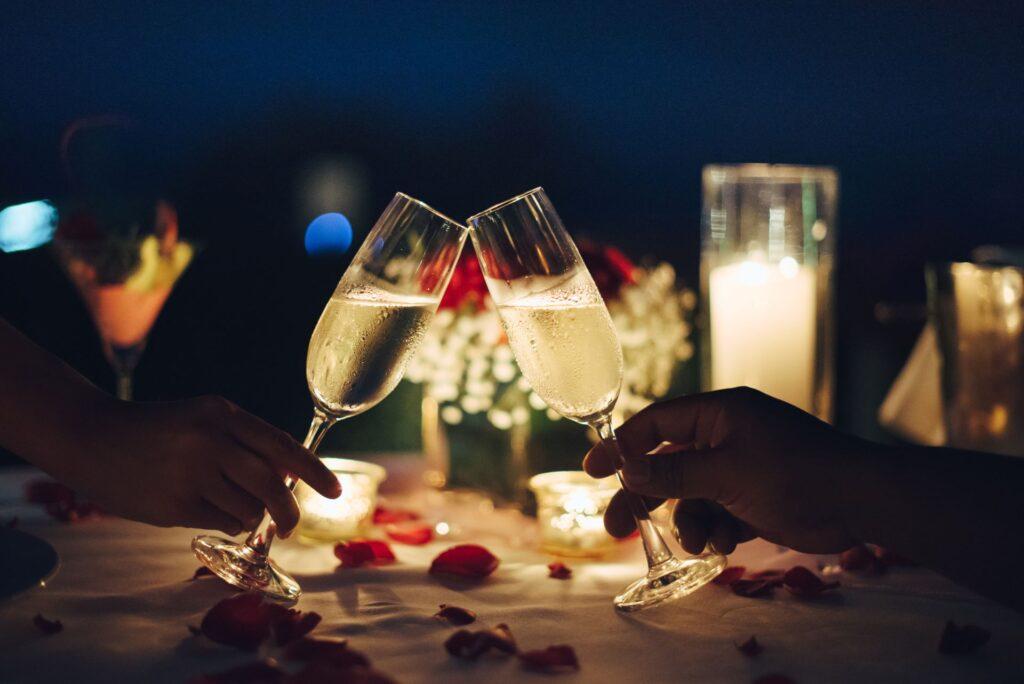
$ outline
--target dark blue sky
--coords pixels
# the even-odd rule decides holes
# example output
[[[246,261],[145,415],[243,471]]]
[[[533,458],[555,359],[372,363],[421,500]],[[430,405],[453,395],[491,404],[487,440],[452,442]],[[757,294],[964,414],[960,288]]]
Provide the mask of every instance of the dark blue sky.
[[[233,336],[254,334],[268,297],[294,317],[292,338],[253,342],[253,360],[292,344],[295,360],[338,265],[313,266],[303,257],[300,233],[283,227],[292,217],[290,189],[303,162],[323,150],[354,155],[370,170],[370,206],[378,210],[396,189],[419,195],[450,215],[463,216],[534,185],[544,184],[571,230],[613,240],[634,257],[652,254],[672,259],[693,282],[699,251],[700,167],[711,162],[765,161],[835,165],[841,173],[839,297],[840,381],[846,424],[859,428],[873,424],[873,411],[917,330],[873,330],[872,310],[878,301],[922,301],[925,260],[965,256],[977,244],[1024,242],[1024,15],[1023,3],[950,0],[939,2],[389,2],[247,2],[3,3],[0,35],[0,201],[53,195],[62,191],[56,146],[63,126],[79,116],[110,112],[126,113],[153,132],[153,160],[177,195],[186,234],[201,235],[209,247],[161,319],[159,338],[191,346],[194,374],[165,374],[151,361],[152,385],[171,395],[219,390],[274,419],[304,421],[302,374],[289,366],[268,370],[267,386],[289,387],[290,399],[258,393],[263,381],[225,367],[214,351]],[[279,276],[245,306],[217,306],[204,293],[262,275],[272,267]],[[0,293],[0,314],[31,328],[34,309]],[[43,268],[28,256],[0,262],[16,284]],[[885,364],[868,370],[875,340],[900,338]],[[70,345],[58,350],[104,379],[103,359],[84,356]],[[196,320],[209,322],[206,340],[188,336]],[[356,240],[368,226],[355,219]]]

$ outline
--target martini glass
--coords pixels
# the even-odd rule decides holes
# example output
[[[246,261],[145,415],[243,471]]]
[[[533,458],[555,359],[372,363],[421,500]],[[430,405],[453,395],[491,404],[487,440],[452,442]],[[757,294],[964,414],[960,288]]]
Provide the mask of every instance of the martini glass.
[[[62,224],[52,243],[54,254],[81,297],[99,334],[105,356],[116,375],[116,395],[121,400],[132,399],[132,375],[145,347],[148,336],[174,286],[190,263],[195,253],[193,245],[179,239],[176,212],[170,204],[160,201],[156,203],[152,233],[141,237],[133,231],[127,235],[102,234],[85,212],[72,213]]]
[[[380,402],[396,387],[432,318],[453,271],[466,237],[466,229],[418,200],[398,192],[362,244],[326,306],[310,339],[305,374],[314,405],[313,418],[303,446],[315,453],[327,430],[340,420],[362,413]],[[200,562],[227,582],[242,589],[258,591],[276,600],[294,601],[302,594],[298,582],[268,557],[277,528],[267,512],[262,521],[243,543],[215,536],[198,536],[191,545]],[[290,475],[284,481],[291,490],[297,481]]]
[[[621,455],[611,419],[623,376],[623,355],[613,324],[599,292],[576,247],[542,188],[537,188],[467,219],[490,294],[495,302],[517,362],[531,386],[551,408],[567,418],[590,426]],[[648,574],[631,584],[613,601],[617,608],[628,611],[641,609],[695,591],[719,574],[727,562],[722,554],[708,553],[684,559],[675,558],[663,539],[640,496],[625,492],[641,536],[648,565]]]

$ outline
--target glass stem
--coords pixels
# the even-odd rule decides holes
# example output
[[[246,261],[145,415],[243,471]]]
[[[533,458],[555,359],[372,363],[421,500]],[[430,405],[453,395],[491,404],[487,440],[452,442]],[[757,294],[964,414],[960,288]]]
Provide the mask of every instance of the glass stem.
[[[132,375],[130,371],[117,371],[116,386],[116,395],[119,400],[124,401],[132,401]]]
[[[612,446],[618,458],[618,466],[616,474],[636,523],[641,537],[649,569],[670,559],[674,556],[656,526],[650,518],[650,514],[642,497],[629,491],[626,487],[622,474],[623,454],[613,429],[610,415],[606,415],[595,421],[593,425],[601,440]]]
[[[266,559],[277,529],[268,511],[265,511],[261,524],[246,538],[246,545],[257,558]],[[304,441],[303,446],[315,454],[320,443],[330,427],[335,423],[337,419],[329,416],[318,409],[315,409],[312,421]],[[289,474],[283,481],[290,491],[294,489],[297,479]]]

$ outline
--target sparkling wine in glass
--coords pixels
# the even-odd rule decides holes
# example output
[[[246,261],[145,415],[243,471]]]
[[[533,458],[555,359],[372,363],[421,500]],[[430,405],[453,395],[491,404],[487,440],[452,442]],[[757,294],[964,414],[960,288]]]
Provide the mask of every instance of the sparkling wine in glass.
[[[329,428],[338,421],[362,413],[383,400],[398,384],[436,310],[465,242],[467,229],[423,203],[398,192],[370,232],[328,302],[310,339],[305,374],[314,405],[313,419],[303,445],[314,453]],[[259,591],[274,599],[292,601],[302,593],[298,582],[268,558],[276,527],[267,512],[262,521],[243,544],[215,536],[196,536],[191,546],[201,562],[225,581],[242,589]],[[289,475],[284,482],[294,489],[295,479]]]
[[[528,382],[550,407],[567,418],[594,427],[601,439],[619,448],[610,419],[619,394],[623,373],[623,354],[613,324],[596,285],[543,189],[539,187],[469,218],[470,233],[491,295],[495,303],[517,361]],[[710,581],[725,567],[724,555],[707,553],[685,559],[676,558],[665,543],[640,496],[627,492],[627,499],[641,535],[648,564],[648,574],[627,587],[613,602],[621,610],[635,610],[690,593]]]

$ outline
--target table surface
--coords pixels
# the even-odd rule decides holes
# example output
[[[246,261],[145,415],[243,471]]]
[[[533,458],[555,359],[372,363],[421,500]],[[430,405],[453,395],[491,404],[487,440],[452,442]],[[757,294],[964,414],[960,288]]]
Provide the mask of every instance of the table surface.
[[[441,645],[453,630],[430,618],[441,602],[476,610],[480,626],[506,622],[524,650],[564,643],[574,646],[581,664],[581,672],[564,676],[567,681],[662,682],[692,680],[747,682],[765,673],[784,673],[799,682],[921,681],[926,682],[1019,681],[1024,672],[1024,616],[977,596],[922,568],[895,568],[879,578],[840,574],[841,590],[827,598],[803,601],[778,590],[772,599],[742,599],[723,587],[709,586],[679,600],[640,613],[620,614],[613,609],[610,598],[644,570],[638,540],[624,542],[613,558],[591,563],[568,561],[575,573],[568,582],[549,579],[545,565],[553,559],[534,551],[533,527],[513,511],[481,514],[478,500],[453,504],[444,514],[459,532],[458,537],[418,547],[393,544],[399,563],[387,567],[339,570],[330,546],[306,546],[291,540],[275,543],[274,558],[296,575],[305,590],[297,608],[319,612],[324,618],[315,635],[348,637],[350,646],[367,654],[378,668],[401,682],[527,680],[544,677],[522,671],[514,658],[489,658],[467,663],[450,658]],[[47,586],[0,605],[0,682],[177,682],[254,660],[252,656],[189,634],[187,625],[198,624],[207,609],[234,591],[213,578],[187,582],[197,565],[189,549],[192,530],[155,528],[111,518],[64,526],[20,500],[23,483],[37,472],[18,469],[0,474],[0,516],[20,516],[19,528],[45,537],[63,558],[60,572]],[[442,549],[459,542],[483,543],[501,559],[501,567],[482,585],[460,589],[443,585],[426,573],[431,559]],[[799,563],[815,568],[834,559],[799,555],[758,541],[741,546],[730,562],[752,569],[789,567]],[[946,619],[987,627],[993,635],[989,644],[970,656],[946,656],[936,650]],[[50,637],[39,634],[31,623],[35,613],[63,621],[64,631]],[[765,648],[758,658],[745,658],[733,645],[754,634]],[[391,500],[421,507],[434,503],[423,492]]]

